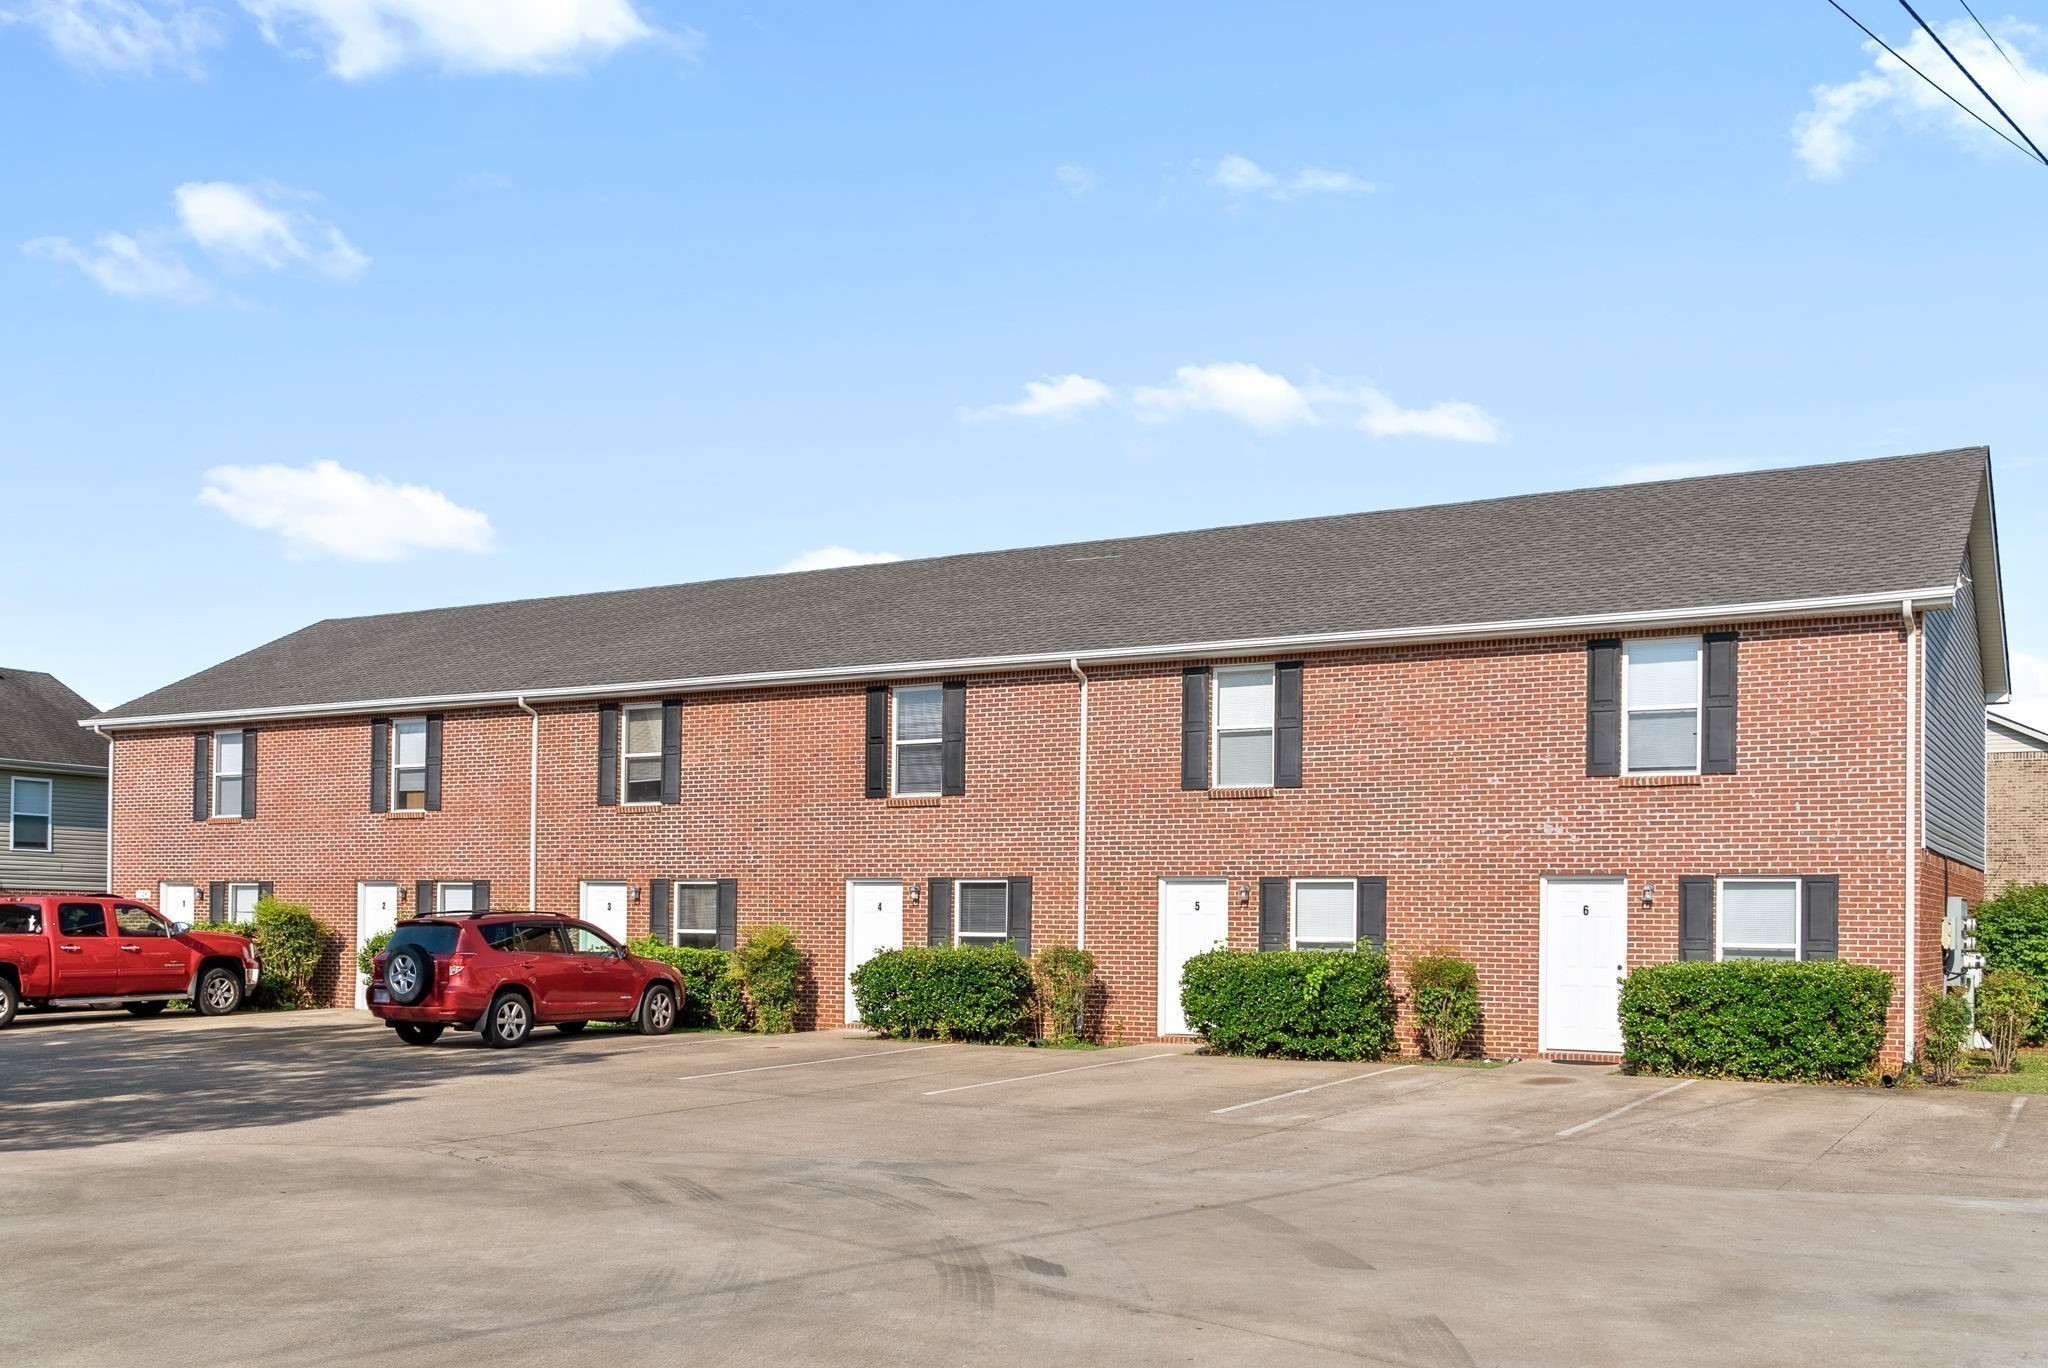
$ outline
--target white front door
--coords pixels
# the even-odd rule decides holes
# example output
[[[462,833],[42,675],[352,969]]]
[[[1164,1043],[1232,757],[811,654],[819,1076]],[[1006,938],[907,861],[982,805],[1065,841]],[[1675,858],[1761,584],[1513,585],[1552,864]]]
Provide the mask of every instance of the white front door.
[[[1163,1036],[1186,1035],[1191,1033],[1181,1005],[1181,977],[1184,964],[1192,957],[1226,944],[1229,883],[1218,880],[1165,880],[1161,882],[1157,1032]]]
[[[376,934],[393,931],[396,923],[397,884],[392,882],[359,882],[356,911],[356,947],[358,954]],[[358,972],[354,1004],[359,1008],[367,1008],[367,977]]]
[[[1626,971],[1627,887],[1621,879],[1545,879],[1543,886],[1539,988],[1539,1048],[1546,1052],[1619,1053],[1623,1047],[1618,1013],[1619,983]]]
[[[622,881],[584,881],[580,883],[579,914],[582,919],[600,928],[622,943],[627,939],[627,916],[628,884]]]
[[[851,983],[853,971],[880,951],[903,949],[903,884],[893,880],[854,880],[847,883],[846,915],[847,937],[845,961],[845,1020],[848,1025],[858,1024],[859,1018]]]
[[[170,921],[191,924],[195,921],[196,897],[196,885],[188,883],[159,883],[157,898],[157,910]]]

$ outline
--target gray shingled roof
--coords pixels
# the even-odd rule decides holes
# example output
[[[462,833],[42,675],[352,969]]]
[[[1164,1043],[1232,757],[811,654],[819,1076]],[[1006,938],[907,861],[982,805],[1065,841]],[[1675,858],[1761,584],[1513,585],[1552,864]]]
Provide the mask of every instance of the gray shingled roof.
[[[323,621],[111,710],[111,719],[608,685],[1478,623],[1824,598],[1948,586],[1955,581],[1989,459],[1983,447],[1954,451],[826,570]]]
[[[48,673],[0,667],[0,759],[46,764],[106,767],[108,746],[99,736],[78,727],[81,720],[94,716],[98,709]]]

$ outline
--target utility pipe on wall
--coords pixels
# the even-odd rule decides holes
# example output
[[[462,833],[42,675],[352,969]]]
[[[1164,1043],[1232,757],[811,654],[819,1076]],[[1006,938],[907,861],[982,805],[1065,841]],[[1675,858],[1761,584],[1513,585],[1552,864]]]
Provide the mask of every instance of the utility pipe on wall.
[[[528,883],[528,909],[540,911],[537,893],[537,796],[538,772],[538,730],[539,716],[536,710],[529,706],[523,694],[515,698],[518,707],[530,716],[529,802]]]
[[[1902,601],[1906,635],[1906,745],[1905,768],[1906,787],[1905,912],[1905,1024],[1904,1063],[1911,1064],[1916,1057],[1917,854],[1920,836],[1918,829],[1917,754],[1919,735],[1919,670],[1921,647],[1919,621],[1911,597]]]
[[[1079,683],[1079,753],[1077,807],[1076,940],[1077,948],[1085,949],[1086,936],[1088,806],[1089,734],[1089,681],[1076,656],[1068,661],[1070,670]]]
[[[114,822],[114,754],[111,742],[99,724],[90,722],[86,724],[107,746],[106,835],[106,891],[111,894],[116,888],[113,878]],[[52,817],[49,825],[52,833],[51,845],[54,850],[55,810],[54,801],[51,806]]]

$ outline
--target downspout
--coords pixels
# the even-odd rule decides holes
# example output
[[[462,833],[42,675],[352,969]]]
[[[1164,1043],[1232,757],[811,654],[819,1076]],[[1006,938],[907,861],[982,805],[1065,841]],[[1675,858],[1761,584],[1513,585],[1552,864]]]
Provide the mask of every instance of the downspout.
[[[1076,900],[1076,948],[1085,949],[1087,888],[1089,731],[1089,682],[1079,663],[1078,656],[1068,661],[1070,670],[1079,683],[1079,751],[1077,805]]]
[[[1918,807],[1917,798],[1917,753],[1919,734],[1919,621],[1910,597],[1902,601],[1902,612],[1906,621],[1906,744],[1905,767],[1906,788],[1905,909],[1905,1020],[1904,1064],[1911,1064],[1916,1056],[1917,1005],[1916,1000]]]
[[[538,777],[538,712],[527,704],[523,694],[515,698],[516,705],[530,716],[529,799],[528,879],[528,907],[538,912],[537,881],[537,799]]]
[[[113,826],[114,802],[114,754],[111,741],[98,723],[87,723],[88,727],[107,745],[106,848],[106,891],[110,894],[114,893],[113,868],[114,833]],[[50,827],[54,833],[54,815]],[[51,843],[54,849],[54,838]]]

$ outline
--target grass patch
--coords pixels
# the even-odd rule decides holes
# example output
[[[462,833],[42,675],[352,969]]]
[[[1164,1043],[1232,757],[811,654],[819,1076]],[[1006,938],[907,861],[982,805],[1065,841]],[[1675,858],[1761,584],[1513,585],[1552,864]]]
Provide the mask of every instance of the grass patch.
[[[1966,1069],[1959,1086],[1967,1090],[1999,1093],[2048,1094],[2048,1049],[2021,1050],[2015,1058],[2015,1070],[2007,1075],[1983,1072],[1990,1058],[1984,1052],[1973,1052],[1966,1061]]]
[[[1421,1066],[1472,1069],[1490,1069],[1504,1067],[1510,1060],[1458,1058],[1435,1060],[1420,1058],[1400,1061]]]

